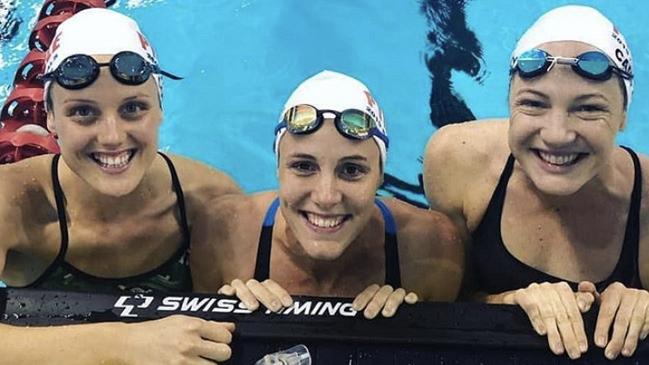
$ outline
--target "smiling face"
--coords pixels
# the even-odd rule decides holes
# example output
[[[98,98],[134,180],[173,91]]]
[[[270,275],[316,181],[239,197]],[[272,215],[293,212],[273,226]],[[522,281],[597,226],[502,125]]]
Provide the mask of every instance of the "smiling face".
[[[574,72],[569,65],[558,64],[546,73],[530,79],[521,79],[516,73],[512,81],[509,99],[510,109],[509,146],[513,154],[523,170],[539,190],[552,195],[572,195],[605,169],[612,159],[617,132],[623,128],[626,118],[623,101],[623,96],[619,81],[615,75],[607,81],[595,81],[583,78]],[[587,51],[596,50],[591,46],[577,42],[551,42],[537,47],[554,56],[575,57]]]
[[[309,257],[319,260],[333,260],[340,257],[366,226],[374,211],[374,197],[382,178],[379,165],[379,151],[375,142],[371,139],[359,141],[343,137],[336,129],[332,120],[327,119],[316,133],[301,135],[295,135],[288,133],[283,137],[279,147],[280,156],[278,171],[280,188],[279,193],[281,212],[300,250]]]
[[[52,108],[48,114],[48,128],[57,134],[64,162],[70,169],[93,188],[103,194],[114,196],[122,196],[134,191],[155,159],[158,142],[158,128],[162,118],[155,81],[151,77],[144,84],[133,86],[122,84],[113,78],[108,67],[101,67],[101,73],[97,80],[89,86],[79,90],[64,89],[54,82],[50,90],[53,103]],[[97,62],[108,62],[112,56],[95,56]]]

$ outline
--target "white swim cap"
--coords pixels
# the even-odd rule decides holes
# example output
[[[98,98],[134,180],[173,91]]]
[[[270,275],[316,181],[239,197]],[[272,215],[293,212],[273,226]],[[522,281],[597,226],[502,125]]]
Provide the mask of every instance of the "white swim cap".
[[[303,104],[311,105],[320,110],[326,109],[341,112],[348,109],[358,109],[368,114],[374,118],[378,130],[387,137],[383,113],[378,104],[367,87],[360,81],[341,73],[325,70],[302,82],[293,92],[286,102],[278,120],[281,122],[286,111],[295,106]],[[387,155],[387,147],[385,142],[376,136],[372,136],[379,149],[382,167],[385,167]],[[287,128],[281,128],[276,134],[274,148],[277,159],[279,161],[279,143]]]
[[[66,20],[59,25],[49,48],[46,53],[45,64],[45,74],[53,71],[68,57],[76,54],[95,55],[113,55],[123,51],[130,51],[138,54],[151,63],[157,65],[157,60],[153,49],[134,20],[120,13],[104,8],[90,8],[81,11]],[[151,73],[157,83],[160,99],[162,96],[162,85],[160,75]],[[44,95],[47,95],[51,80],[44,85]]]
[[[632,55],[623,36],[618,30],[613,23],[597,10],[591,7],[575,5],[568,5],[559,7],[549,11],[540,17],[525,33],[519,40],[515,49],[512,54],[512,61],[524,52],[537,47],[543,43],[559,41],[576,41],[588,44],[604,52],[617,67],[633,75]],[[633,88],[633,79],[623,79],[627,97],[627,110],[630,104]]]

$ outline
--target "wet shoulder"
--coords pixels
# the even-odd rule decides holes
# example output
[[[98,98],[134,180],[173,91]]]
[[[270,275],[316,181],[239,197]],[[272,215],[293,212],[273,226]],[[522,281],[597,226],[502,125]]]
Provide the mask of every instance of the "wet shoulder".
[[[202,162],[178,155],[172,154],[166,154],[171,160],[178,174],[179,179],[184,191],[188,194],[193,194],[204,199],[209,199],[220,195],[238,193],[242,191],[230,176],[217,168]]]
[[[419,246],[423,249],[436,251],[441,246],[450,245],[452,246],[460,244],[458,232],[450,218],[442,212],[417,207],[395,198],[385,198],[381,200],[387,205],[395,219],[397,225],[399,245]]]
[[[252,195],[236,194],[227,194],[211,200],[208,206],[208,215],[213,218],[210,220],[215,224],[219,225],[228,232],[237,236],[241,236],[242,232],[251,231],[255,231],[257,227],[261,227],[266,212],[271,203],[276,196],[276,192],[265,192]]]
[[[32,229],[35,224],[48,222],[56,218],[55,204],[52,190],[51,169],[52,155],[42,155],[23,160],[12,164],[0,165],[0,180],[1,184],[0,199],[0,230],[3,234],[4,243],[10,242],[17,243],[31,243],[30,237],[42,230]]]
[[[507,139],[508,121],[504,119],[496,120],[483,120],[445,126],[433,134],[426,147],[424,158],[424,173],[429,190],[438,186],[447,188],[455,186],[459,189],[467,184],[480,180],[491,173],[493,169],[499,170],[509,154]]]
[[[479,164],[484,160],[490,158],[495,151],[503,151],[507,146],[507,137],[508,121],[505,119],[494,119],[490,120],[481,120],[449,125],[443,127],[436,131],[431,137],[426,148],[426,158],[438,160],[441,159],[466,164]]]

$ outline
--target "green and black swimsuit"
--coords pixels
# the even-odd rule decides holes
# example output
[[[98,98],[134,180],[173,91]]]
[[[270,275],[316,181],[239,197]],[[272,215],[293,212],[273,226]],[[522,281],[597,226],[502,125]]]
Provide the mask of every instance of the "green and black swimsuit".
[[[108,293],[132,292],[137,293],[192,292],[192,284],[188,261],[188,253],[190,238],[186,215],[183,192],[175,169],[171,161],[166,155],[159,153],[165,160],[171,173],[173,188],[177,196],[183,242],[177,251],[167,260],[157,268],[148,272],[125,278],[107,278],[99,277],[83,272],[66,261],[65,258],[68,247],[68,231],[63,192],[59,181],[57,168],[60,155],[55,155],[52,161],[52,178],[61,235],[61,246],[57,256],[38,279],[24,287],[38,289]]]

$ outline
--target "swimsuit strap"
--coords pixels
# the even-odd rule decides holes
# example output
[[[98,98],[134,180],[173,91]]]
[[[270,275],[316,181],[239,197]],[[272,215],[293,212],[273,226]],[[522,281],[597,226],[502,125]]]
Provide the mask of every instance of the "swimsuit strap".
[[[179,180],[177,172],[174,165],[169,157],[161,152],[157,152],[164,159],[167,164],[170,171],[172,181],[172,185],[177,197],[180,216],[180,224],[182,231],[184,239],[183,246],[185,249],[189,249],[191,235],[188,223],[187,218],[184,195],[182,187]]]
[[[397,229],[396,223],[392,214],[387,206],[381,201],[375,198],[375,203],[382,213],[385,229],[384,239],[385,267],[385,284],[391,285],[395,289],[401,287],[401,279],[398,246],[396,233]]]
[[[29,285],[31,287],[37,287],[49,277],[56,269],[60,262],[64,261],[65,256],[68,248],[68,240],[69,240],[67,224],[67,219],[65,209],[65,197],[60,182],[58,172],[58,165],[61,154],[55,154],[52,159],[51,166],[51,174],[54,194],[59,224],[61,239],[61,243],[59,251],[56,257],[50,265],[46,269],[34,282]]]
[[[275,198],[267,210],[262,228],[260,233],[254,277],[257,281],[261,282],[269,278],[270,264],[270,257],[272,242],[273,227],[274,225],[276,212],[279,206],[279,199]]]

